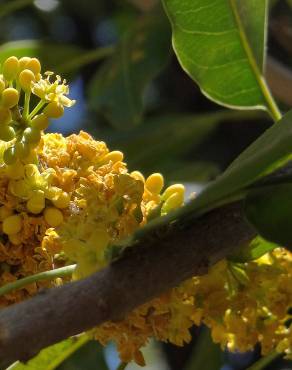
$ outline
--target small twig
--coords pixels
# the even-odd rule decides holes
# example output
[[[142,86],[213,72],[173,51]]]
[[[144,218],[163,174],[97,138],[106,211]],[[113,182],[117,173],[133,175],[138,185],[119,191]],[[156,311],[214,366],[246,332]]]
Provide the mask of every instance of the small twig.
[[[58,277],[64,277],[72,274],[76,266],[77,265],[71,265],[49,271],[45,271],[37,274],[31,275],[26,277],[7,284],[1,287],[0,290],[0,296],[1,296],[15,290],[20,289],[32,283],[43,280],[50,280],[54,279]]]

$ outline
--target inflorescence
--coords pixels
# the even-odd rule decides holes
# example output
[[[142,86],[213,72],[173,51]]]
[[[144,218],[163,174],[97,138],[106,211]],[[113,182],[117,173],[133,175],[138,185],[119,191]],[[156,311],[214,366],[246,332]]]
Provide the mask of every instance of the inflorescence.
[[[76,102],[68,98],[69,89],[65,81],[49,72],[42,75],[40,62],[35,58],[24,57],[19,59],[13,56],[4,61],[0,78],[0,285],[37,273],[76,263],[72,279],[81,279],[109,264],[108,252],[150,220],[166,214],[184,203],[184,186],[178,183],[165,188],[163,176],[157,172],[145,178],[139,171],[129,172],[120,151],[110,151],[104,142],[94,140],[91,136],[84,132],[65,137],[60,134],[43,134],[51,118],[57,119],[63,115],[64,107],[70,107]],[[292,304],[292,254],[284,249],[278,249],[257,260],[242,264],[236,264],[224,260],[212,267],[207,275],[190,279],[177,287],[134,310],[122,321],[108,322],[93,330],[95,337],[103,344],[113,340],[117,345],[122,360],[126,362],[134,360],[141,365],[145,363],[140,350],[151,337],[181,345],[191,340],[190,331],[191,325],[203,323],[211,328],[213,340],[226,348],[243,351],[252,349],[258,341],[264,354],[275,349],[291,357],[292,345],[292,336],[290,308]],[[40,288],[62,284],[64,280],[58,278],[50,282],[38,282],[0,297],[1,307],[19,302],[35,294]]]

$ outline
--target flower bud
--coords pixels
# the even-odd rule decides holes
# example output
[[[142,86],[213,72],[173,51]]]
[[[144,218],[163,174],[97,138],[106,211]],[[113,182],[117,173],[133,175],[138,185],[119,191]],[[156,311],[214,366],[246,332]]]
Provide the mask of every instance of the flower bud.
[[[41,212],[45,207],[45,201],[44,192],[40,190],[34,190],[31,197],[28,201],[26,205],[28,211],[34,214],[37,214]]]
[[[15,163],[17,158],[15,153],[15,149],[14,146],[12,146],[8,148],[4,151],[3,157],[4,163],[7,165],[11,165]]]
[[[4,219],[2,227],[4,233],[9,235],[12,234],[16,234],[21,230],[22,226],[22,220],[21,216],[17,215],[13,215]]]
[[[22,89],[26,92],[30,91],[31,89],[31,84],[34,80],[35,82],[35,77],[32,71],[28,69],[24,69],[19,75],[19,82]]]
[[[2,140],[6,142],[13,140],[15,137],[15,131],[12,126],[6,125],[1,125],[0,128],[0,140]]]
[[[164,185],[164,180],[163,176],[159,173],[154,173],[147,178],[145,184],[146,187],[151,193],[158,194],[160,193]]]
[[[43,113],[39,114],[40,115],[35,116],[31,122],[31,126],[39,130],[44,130],[48,127],[49,123],[49,120],[47,116]]]
[[[0,105],[0,125],[4,125],[8,124],[12,121],[12,117],[11,113],[9,109],[5,107],[1,107]]]
[[[4,107],[11,108],[18,104],[19,98],[19,94],[17,90],[13,88],[6,88],[2,93],[2,101],[1,101]]]
[[[33,143],[37,143],[39,142],[41,137],[41,133],[39,129],[35,128],[28,127],[24,130],[23,135],[25,142],[30,144]]]
[[[109,152],[104,158],[103,162],[106,163],[110,162],[110,161],[114,163],[121,161],[122,161],[124,156],[122,152],[120,151],[111,151],[113,152]]]
[[[70,195],[66,192],[62,192],[58,197],[52,200],[53,203],[55,207],[63,209],[68,207],[70,203]]]
[[[62,213],[59,209],[52,207],[47,207],[44,212],[44,217],[47,223],[52,227],[56,227],[60,225],[63,222],[64,218]]]
[[[61,117],[64,113],[64,109],[62,105],[56,102],[51,102],[44,108],[43,113],[49,118],[54,118],[56,119]]]
[[[38,59],[36,58],[31,58],[25,66],[25,68],[31,70],[34,74],[36,77],[41,71],[41,65]]]
[[[183,185],[181,184],[174,184],[170,186],[166,188],[166,189],[162,195],[162,199],[165,200],[167,200],[172,194],[177,193],[183,194],[181,195],[184,196],[185,189]]]
[[[19,61],[17,57],[13,56],[12,56],[8,58],[7,58],[3,64],[3,74],[4,78],[8,81],[10,81],[16,78],[18,71],[19,65]]]

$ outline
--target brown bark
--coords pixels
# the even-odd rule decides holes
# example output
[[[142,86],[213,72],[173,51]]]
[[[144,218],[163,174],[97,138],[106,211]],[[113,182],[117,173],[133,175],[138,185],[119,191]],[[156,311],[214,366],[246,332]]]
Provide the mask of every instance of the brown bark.
[[[175,286],[191,276],[206,273],[210,265],[232,253],[236,249],[244,245],[254,237],[255,233],[245,220],[242,214],[242,206],[239,202],[213,211],[194,221],[192,225],[182,228],[179,224],[170,228],[161,235],[153,235],[140,242],[134,247],[128,248],[120,259],[101,271],[94,274],[86,279],[70,283],[64,286],[46,291],[33,298],[19,304],[0,310],[0,365],[5,366],[17,360],[26,360],[30,358],[43,348],[71,336],[98,325],[108,320],[120,320],[132,309]]]

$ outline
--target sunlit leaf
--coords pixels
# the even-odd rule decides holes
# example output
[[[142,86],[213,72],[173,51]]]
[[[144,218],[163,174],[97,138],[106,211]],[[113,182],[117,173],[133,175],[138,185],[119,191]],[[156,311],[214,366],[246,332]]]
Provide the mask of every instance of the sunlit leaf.
[[[265,109],[269,108],[270,103],[267,99],[268,93],[263,76],[265,45],[267,0],[214,0],[164,0],[165,8],[171,22],[173,31],[173,47],[183,68],[199,85],[203,93],[216,102],[229,107],[246,108],[258,108]]]

